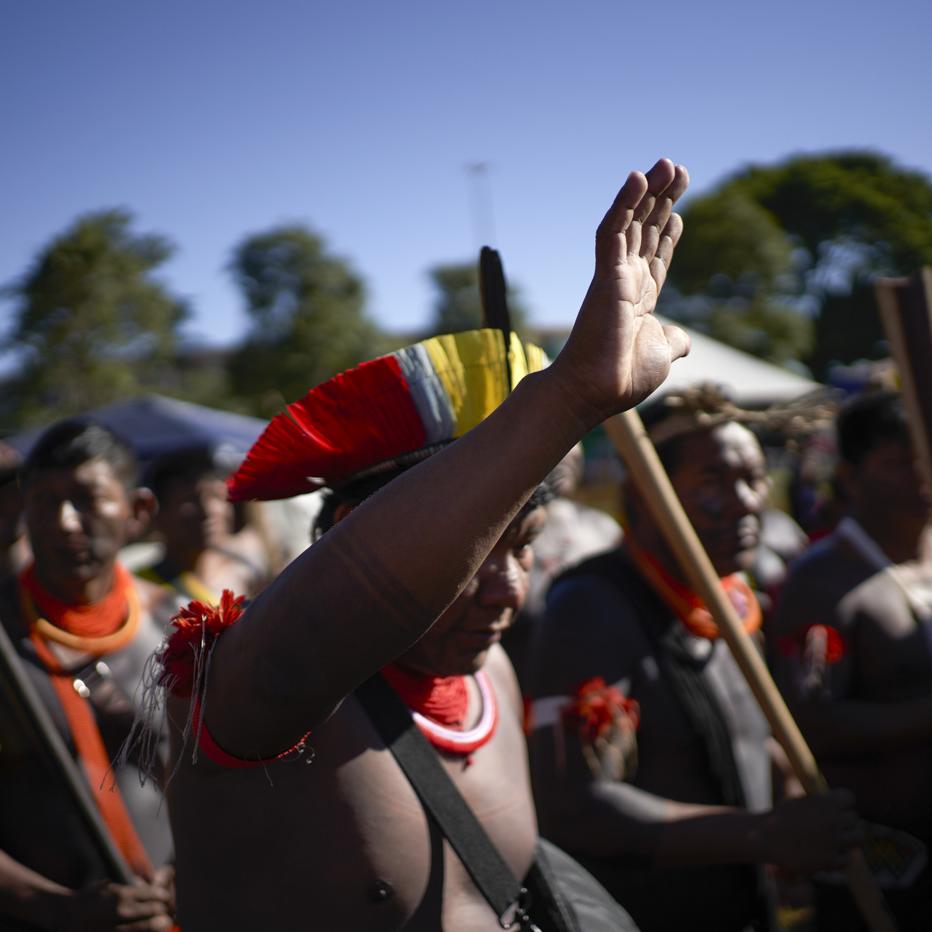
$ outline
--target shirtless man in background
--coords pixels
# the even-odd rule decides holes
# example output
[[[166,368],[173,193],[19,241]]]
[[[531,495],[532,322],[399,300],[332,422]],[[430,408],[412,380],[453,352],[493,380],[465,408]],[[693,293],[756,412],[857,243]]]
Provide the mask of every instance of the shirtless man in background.
[[[848,848],[857,840],[856,820],[847,793],[775,802],[771,781],[772,764],[783,757],[770,739],[768,726],[717,627],[690,586],[633,482],[624,485],[627,522],[622,546],[586,560],[556,579],[531,657],[531,759],[535,793],[544,834],[579,859],[629,911],[644,932],[691,929],[737,932],[775,928],[771,893],[759,865],[771,863],[796,872],[842,865]],[[742,575],[753,563],[760,538],[760,517],[769,488],[765,457],[755,436],[720,407],[688,404],[689,393],[673,401],[661,400],[644,412],[644,422],[684,509],[751,636],[759,637],[762,610]],[[614,725],[605,720],[594,734],[576,710],[601,703],[613,710]]]
[[[932,534],[929,490],[924,488],[917,471],[902,399],[892,392],[860,395],[841,410],[837,424],[839,456],[838,477],[851,508],[837,529],[792,566],[771,631],[778,680],[829,783],[851,788],[864,819],[913,834],[928,846],[932,843],[932,626]],[[885,891],[901,929],[927,929],[932,912],[932,871],[928,867],[906,888]],[[845,890],[819,885],[819,929],[861,929]]]

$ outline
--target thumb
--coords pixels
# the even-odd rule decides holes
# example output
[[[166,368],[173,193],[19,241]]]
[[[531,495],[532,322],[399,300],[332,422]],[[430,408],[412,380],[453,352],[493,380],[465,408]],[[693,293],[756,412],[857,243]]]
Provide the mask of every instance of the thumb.
[[[677,326],[668,324],[663,326],[663,332],[670,346],[670,354],[671,362],[685,356],[690,352],[691,346],[691,341],[689,335],[681,328]]]

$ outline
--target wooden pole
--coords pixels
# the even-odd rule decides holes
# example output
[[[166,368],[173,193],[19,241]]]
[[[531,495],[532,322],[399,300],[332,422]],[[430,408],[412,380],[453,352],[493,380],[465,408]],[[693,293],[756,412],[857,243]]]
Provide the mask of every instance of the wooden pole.
[[[826,783],[807,744],[775,685],[763,660],[744,630],[735,610],[720,584],[718,576],[694,529],[689,521],[637,412],[629,410],[606,421],[604,427],[626,465],[654,520],[694,590],[705,603],[770,725],[772,732],[785,751],[794,771],[807,793],[816,794],[826,791]],[[871,932],[895,932],[896,927],[859,848],[852,852],[847,868],[847,876],[855,901]]]
[[[71,755],[34,686],[22,668],[14,647],[4,627],[0,623],[0,678],[11,703],[15,705],[25,723],[32,733],[40,751],[57,771],[73,804],[77,810],[94,845],[102,858],[111,879],[119,883],[131,884],[135,877],[112,839],[103,822],[85,779]]]
[[[874,284],[882,322],[901,380],[902,395],[921,475],[928,489],[932,492],[932,269],[924,268],[910,278],[894,279],[889,278],[879,279]]]

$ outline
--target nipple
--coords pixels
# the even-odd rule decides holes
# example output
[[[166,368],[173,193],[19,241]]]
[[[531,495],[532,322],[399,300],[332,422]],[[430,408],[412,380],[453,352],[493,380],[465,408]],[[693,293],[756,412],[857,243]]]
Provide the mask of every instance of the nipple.
[[[368,893],[370,900],[375,903],[384,903],[390,900],[394,895],[394,888],[389,882],[378,878],[370,887]]]

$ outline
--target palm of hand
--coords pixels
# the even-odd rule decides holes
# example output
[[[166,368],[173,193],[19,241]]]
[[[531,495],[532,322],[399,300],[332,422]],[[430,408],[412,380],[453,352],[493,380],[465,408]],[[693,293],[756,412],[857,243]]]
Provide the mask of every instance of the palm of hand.
[[[644,256],[628,254],[618,265],[616,274],[617,300],[617,315],[619,330],[617,389],[620,401],[627,407],[640,402],[658,387],[669,372],[670,365],[674,358],[668,337],[664,329],[653,315],[661,287],[651,274],[650,263]]]
[[[671,209],[688,184],[686,170],[662,159],[646,176],[632,172],[598,229],[596,241],[596,272],[560,362],[569,374],[572,390],[592,405],[599,419],[637,404],[661,384],[669,371],[671,362],[688,351],[688,338],[678,328],[662,326],[653,315],[672,255],[682,230],[682,221]]]

